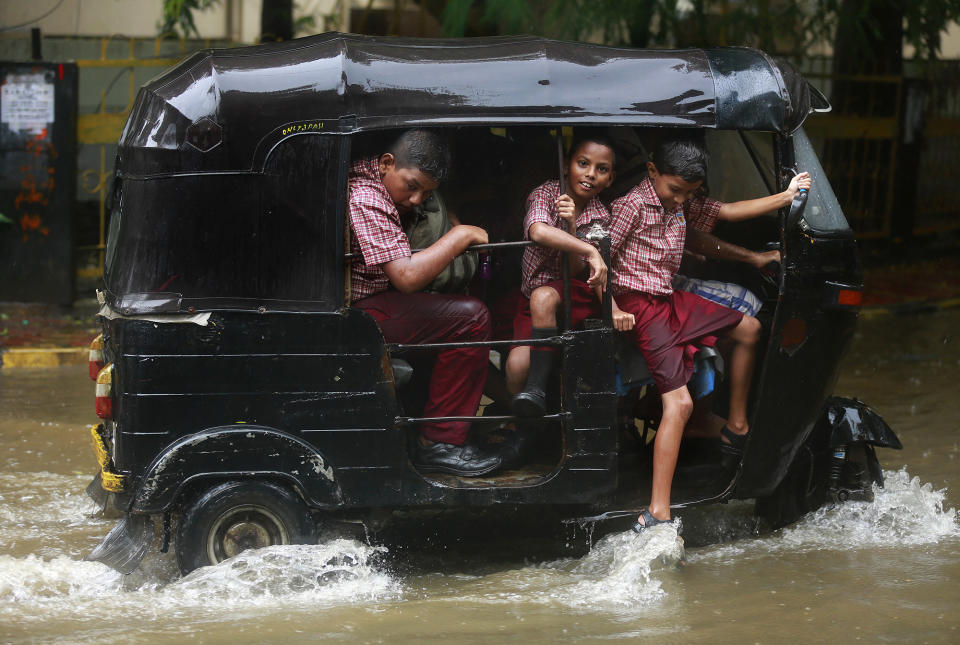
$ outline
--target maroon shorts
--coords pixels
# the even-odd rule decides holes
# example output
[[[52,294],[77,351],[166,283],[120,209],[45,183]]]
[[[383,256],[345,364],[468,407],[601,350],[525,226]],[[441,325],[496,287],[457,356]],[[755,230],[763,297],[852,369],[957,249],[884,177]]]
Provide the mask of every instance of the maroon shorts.
[[[574,327],[588,317],[601,317],[601,305],[595,295],[594,290],[581,280],[571,279],[570,284],[571,312],[571,327]],[[517,308],[513,323],[514,339],[529,339],[531,334],[532,322],[529,304],[530,299],[521,295],[517,302]],[[557,280],[541,286],[552,287],[563,299],[563,280]],[[562,318],[562,313],[558,312],[557,319]]]
[[[489,302],[488,307],[491,314],[492,324],[492,340],[513,340],[513,321],[517,311],[520,300],[526,300],[518,287],[514,287]]]
[[[730,330],[739,323],[743,315],[735,310],[716,304],[689,292],[675,291],[667,296],[656,296],[639,292],[629,292],[615,297],[619,309],[635,315],[635,327],[628,334],[642,353],[656,385],[661,394],[680,388],[687,383],[693,371],[693,356],[696,351],[696,344],[712,346],[716,341],[716,336]]]

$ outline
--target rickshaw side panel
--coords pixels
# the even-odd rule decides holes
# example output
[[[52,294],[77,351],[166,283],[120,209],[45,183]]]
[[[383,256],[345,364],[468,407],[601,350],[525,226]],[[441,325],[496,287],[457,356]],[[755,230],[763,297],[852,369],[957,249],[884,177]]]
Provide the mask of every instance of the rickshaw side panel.
[[[253,312],[219,312],[211,314],[207,325],[118,318],[105,322],[113,346],[123,349],[115,361],[116,435],[114,439],[114,461],[118,470],[140,476],[154,459],[180,438],[221,426],[247,424],[269,427],[302,438],[323,455],[345,492],[344,501],[365,497],[368,487],[382,494],[379,483],[396,478],[405,458],[404,434],[392,427],[398,408],[392,385],[383,369],[383,339],[373,319],[361,312],[349,309],[334,313],[260,314]],[[376,483],[364,479],[368,471],[378,474]],[[271,468],[265,453],[263,468]]]
[[[782,298],[775,317],[764,364],[757,384],[756,405],[752,426],[756,430],[747,445],[736,493],[739,498],[763,497],[773,491],[786,474],[794,457],[823,413],[825,404],[837,381],[841,360],[854,334],[858,312],[857,308],[836,306],[829,303],[831,282],[839,282],[860,289],[861,271],[852,231],[826,235],[810,231],[787,243],[788,249]]]
[[[567,410],[569,417],[568,425],[570,429],[566,434],[566,454],[567,466],[571,471],[585,474],[597,471],[614,474],[609,483],[616,485],[617,457],[617,400],[613,346],[613,330],[608,328],[573,335],[582,341],[569,344],[564,355],[564,366],[577,366],[572,369],[564,369],[565,378],[563,382],[564,400],[570,402]]]

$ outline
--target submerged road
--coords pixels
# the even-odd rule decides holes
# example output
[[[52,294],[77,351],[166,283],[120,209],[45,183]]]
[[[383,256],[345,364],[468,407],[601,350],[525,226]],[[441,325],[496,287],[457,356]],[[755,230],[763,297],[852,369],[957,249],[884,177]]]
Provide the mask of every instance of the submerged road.
[[[685,566],[676,566],[673,534],[612,533],[587,547],[581,534],[549,544],[504,533],[452,537],[435,534],[375,548],[357,540],[333,539],[316,546],[275,548],[251,553],[180,579],[171,555],[148,556],[141,569],[126,578],[99,564],[81,561],[115,523],[97,516],[83,491],[95,468],[87,427],[94,422],[93,387],[83,366],[0,371],[0,643],[436,643],[571,642],[732,643],[833,642],[960,643],[960,524],[955,509],[960,489],[960,309],[927,314],[863,319],[835,393],[862,398],[883,415],[903,441],[904,451],[878,450],[888,483],[872,501],[822,510],[785,529],[762,535],[753,534],[752,503],[737,503],[689,511],[682,515],[689,544]]]

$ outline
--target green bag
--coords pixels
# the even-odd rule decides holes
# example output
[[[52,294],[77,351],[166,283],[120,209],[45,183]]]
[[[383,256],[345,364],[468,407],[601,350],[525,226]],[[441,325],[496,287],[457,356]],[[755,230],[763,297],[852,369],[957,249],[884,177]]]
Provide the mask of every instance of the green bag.
[[[426,201],[412,212],[411,219],[405,230],[411,249],[424,249],[430,246],[452,228],[444,201],[435,191]],[[433,293],[461,294],[465,293],[476,272],[479,261],[476,252],[468,252],[456,257],[423,291]]]

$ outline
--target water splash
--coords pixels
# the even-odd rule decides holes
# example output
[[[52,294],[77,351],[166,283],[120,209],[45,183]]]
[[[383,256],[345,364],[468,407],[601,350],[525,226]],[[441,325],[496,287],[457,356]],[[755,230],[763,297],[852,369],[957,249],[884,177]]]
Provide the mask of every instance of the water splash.
[[[345,601],[356,602],[379,600],[400,595],[402,591],[401,584],[377,567],[380,557],[388,551],[383,547],[371,547],[354,540],[338,539],[320,545],[277,546],[244,552],[215,566],[200,568],[167,588],[164,592],[183,601],[201,603],[206,606],[222,604],[223,608],[236,608],[237,603],[261,605],[271,599],[280,600],[284,606],[301,601],[315,605]]]
[[[605,536],[595,543],[588,554],[578,559],[561,559],[466,580],[461,576],[447,578],[451,588],[456,590],[448,598],[438,599],[453,602],[466,601],[481,604],[535,603],[588,613],[596,610],[633,614],[657,602],[666,595],[656,571],[678,565],[684,558],[683,541],[678,535],[676,526],[663,525],[650,528],[639,535],[630,530]]]
[[[654,570],[678,565],[684,558],[684,546],[675,526],[654,526],[638,535],[630,531],[608,535],[598,542],[590,552],[576,563],[569,573],[584,578],[571,586],[568,596],[570,605],[576,607],[594,607],[598,605],[632,607],[648,605],[665,595],[660,581],[651,575]]]
[[[120,574],[99,563],[83,562],[60,556],[47,560],[32,554],[22,559],[0,554],[0,607],[8,606],[8,603],[42,605],[61,602],[65,599],[97,596],[118,591],[120,587]]]
[[[735,557],[766,556],[772,552],[783,551],[802,553],[827,549],[845,550],[864,548],[907,546],[934,544],[944,540],[960,538],[960,518],[954,508],[944,509],[946,489],[934,489],[932,485],[910,476],[905,469],[884,472],[885,488],[874,487],[874,500],[870,502],[848,502],[838,505],[828,505],[802,518],[796,523],[764,537],[742,540],[729,544],[707,548],[690,556],[691,562],[709,559],[724,559]]]
[[[355,541],[339,539],[320,545],[277,546],[243,553],[218,565],[203,568],[169,584],[141,580],[131,585],[130,579],[99,563],[80,561],[61,556],[47,560],[33,555],[22,558],[0,555],[0,616],[21,621],[44,621],[54,612],[60,619],[114,619],[117,613],[147,619],[188,610],[197,615],[222,615],[225,610],[232,612],[250,610],[256,612],[278,608],[353,605],[402,597],[403,587],[399,582],[376,567],[384,548],[371,547]]]
[[[796,525],[782,530],[783,549],[817,548],[838,548],[882,546],[909,546],[936,543],[944,539],[960,537],[957,511],[953,508],[943,509],[946,489],[935,490],[930,483],[921,483],[919,478],[910,476],[906,469],[884,472],[885,488],[874,487],[874,500],[870,502],[850,502],[837,506],[824,507],[804,518]]]

